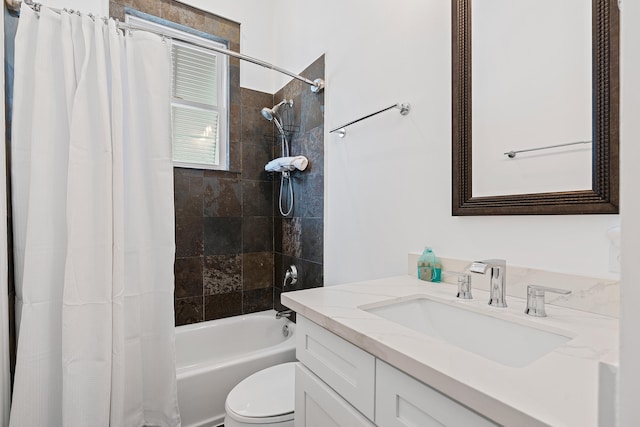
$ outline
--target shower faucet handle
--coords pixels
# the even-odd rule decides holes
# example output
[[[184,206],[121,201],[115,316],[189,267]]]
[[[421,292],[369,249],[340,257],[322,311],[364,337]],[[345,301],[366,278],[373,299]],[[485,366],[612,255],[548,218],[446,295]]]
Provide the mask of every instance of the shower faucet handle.
[[[284,279],[283,282],[283,289],[288,285],[286,284],[292,285],[296,284],[298,279],[298,272],[296,266],[292,264],[289,267],[285,273]]]

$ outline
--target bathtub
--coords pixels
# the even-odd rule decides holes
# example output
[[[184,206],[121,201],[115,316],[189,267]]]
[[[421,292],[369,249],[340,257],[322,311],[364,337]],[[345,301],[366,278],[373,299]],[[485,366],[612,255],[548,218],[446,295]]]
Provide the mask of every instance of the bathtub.
[[[224,406],[227,395],[236,384],[253,373],[270,366],[295,360],[295,344],[293,336],[295,324],[285,319],[275,319],[275,311],[270,310],[262,312],[188,325],[176,327],[176,356],[178,401],[183,427],[208,427],[222,424],[225,411]],[[283,328],[287,324],[288,336],[284,337]]]

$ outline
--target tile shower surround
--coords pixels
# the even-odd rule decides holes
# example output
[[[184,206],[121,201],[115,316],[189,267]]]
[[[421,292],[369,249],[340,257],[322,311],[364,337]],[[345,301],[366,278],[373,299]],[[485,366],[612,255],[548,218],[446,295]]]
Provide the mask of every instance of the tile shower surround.
[[[299,270],[299,286],[294,289],[322,286],[323,210],[323,179],[324,159],[323,154],[324,94],[312,94],[307,86],[297,81],[291,82],[275,95],[239,87],[239,60],[230,57],[230,83],[229,142],[230,172],[179,168],[174,168],[174,182],[176,229],[175,289],[176,326],[274,308],[283,309],[279,302],[285,265],[295,264]],[[281,218],[277,208],[280,178],[264,172],[264,165],[271,159],[280,155],[280,144],[275,142],[274,126],[260,115],[262,107],[270,107],[285,96],[294,99],[294,117],[299,130],[291,139],[291,154],[307,156],[311,162],[306,172],[294,174],[295,209],[290,218]],[[110,0],[110,15],[124,21],[124,8],[128,7],[229,40],[230,49],[240,51],[240,25],[180,3],[168,0]],[[324,57],[320,57],[301,74],[313,79],[324,75]]]
[[[288,291],[323,286],[323,240],[324,188],[324,92],[317,94],[312,93],[307,85],[297,80],[293,80],[274,95],[274,104],[285,98],[294,100],[294,124],[296,131],[292,136],[290,142],[291,155],[303,155],[309,159],[309,165],[303,173],[293,173],[294,211],[285,219],[279,214],[278,201],[280,186],[280,176],[275,177],[273,188],[274,212],[274,236],[275,286],[274,308],[278,310],[287,309],[280,302],[280,295],[283,291],[283,279],[287,268],[293,264],[298,268],[298,282],[295,286],[288,285],[284,291]],[[324,75],[324,56],[321,56],[303,71],[301,75],[311,80]],[[277,142],[274,146],[273,157],[280,156],[280,146]]]

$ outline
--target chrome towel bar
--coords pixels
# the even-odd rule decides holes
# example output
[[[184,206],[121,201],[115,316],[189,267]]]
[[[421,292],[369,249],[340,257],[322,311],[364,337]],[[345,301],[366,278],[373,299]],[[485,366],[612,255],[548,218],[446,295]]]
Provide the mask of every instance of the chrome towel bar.
[[[354,124],[369,118],[391,109],[396,108],[400,110],[400,114],[404,116],[408,115],[410,111],[410,104],[407,103],[403,104],[397,103],[395,104],[375,112],[367,115],[331,130],[330,133],[338,132],[338,135],[342,138],[344,138],[346,134],[346,127],[350,126]]]
[[[545,146],[530,149],[518,150],[512,150],[508,152],[502,153],[510,158],[515,158],[518,153],[528,152],[555,148],[583,144],[591,144],[593,141],[578,141],[574,142]]]

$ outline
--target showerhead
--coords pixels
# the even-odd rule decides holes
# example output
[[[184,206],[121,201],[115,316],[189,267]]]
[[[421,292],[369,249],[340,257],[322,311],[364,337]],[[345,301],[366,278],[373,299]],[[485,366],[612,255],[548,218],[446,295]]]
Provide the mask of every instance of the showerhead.
[[[266,107],[263,107],[261,111],[262,116],[269,121],[272,121],[275,115],[275,113],[274,109]]]
[[[293,106],[293,99],[289,100],[283,99],[284,100],[275,105],[271,108],[266,107],[262,108],[261,113],[265,119],[269,121],[273,121],[274,117],[276,117],[277,113],[279,109],[282,105],[287,104],[291,107]]]

